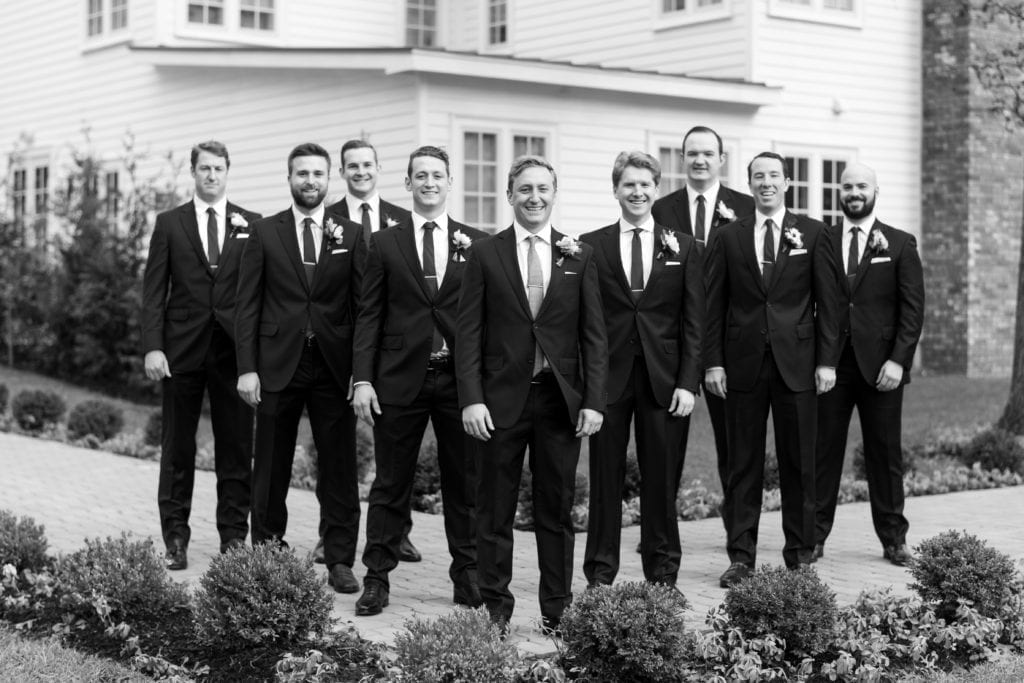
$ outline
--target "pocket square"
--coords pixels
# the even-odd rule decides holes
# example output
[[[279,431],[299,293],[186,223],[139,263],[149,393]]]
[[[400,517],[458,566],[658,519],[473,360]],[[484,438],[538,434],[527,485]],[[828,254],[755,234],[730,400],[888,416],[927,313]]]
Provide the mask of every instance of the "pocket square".
[[[330,253],[333,254],[337,254],[349,252],[347,248],[340,248],[338,249],[332,249]]]
[[[892,257],[873,257],[870,262],[871,264],[880,263],[890,262]]]
[[[807,253],[807,249],[795,249],[791,251],[790,252],[790,256],[802,255],[806,255]]]
[[[665,264],[666,267],[671,266],[680,266],[682,262],[678,261],[666,261]]]
[[[574,271],[565,271],[564,275],[567,276],[573,276],[578,275],[578,273]]]
[[[246,239],[250,236],[249,235],[248,233],[239,233],[235,235],[235,239]]]

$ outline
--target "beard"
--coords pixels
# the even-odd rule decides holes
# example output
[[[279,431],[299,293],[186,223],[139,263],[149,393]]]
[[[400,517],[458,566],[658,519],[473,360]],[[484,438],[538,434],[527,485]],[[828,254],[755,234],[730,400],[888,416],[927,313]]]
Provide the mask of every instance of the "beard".
[[[304,195],[302,186],[298,187],[292,186],[291,191],[294,202],[299,207],[307,209],[314,209],[322,203],[326,195],[326,188],[321,187],[317,191],[315,199],[311,200]]]
[[[849,207],[849,199],[845,201],[841,201],[841,208],[845,216],[852,220],[857,220],[866,217],[872,213],[876,202],[877,192],[870,197],[865,198],[860,209],[856,210]]]

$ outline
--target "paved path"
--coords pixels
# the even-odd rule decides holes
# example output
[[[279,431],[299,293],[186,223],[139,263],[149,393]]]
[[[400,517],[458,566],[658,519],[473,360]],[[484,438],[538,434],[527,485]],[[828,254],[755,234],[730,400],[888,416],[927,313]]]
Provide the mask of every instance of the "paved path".
[[[51,553],[67,553],[83,547],[83,539],[118,535],[123,531],[152,538],[162,551],[156,502],[158,464],[0,432],[0,508],[31,517],[45,526]],[[334,616],[342,622],[351,622],[366,639],[391,643],[406,619],[435,617],[453,610],[442,518],[414,512],[413,540],[425,557],[420,564],[402,564],[391,575],[390,607],[375,617],[354,617],[354,604],[358,595],[334,595]],[[911,546],[946,529],[965,529],[1019,560],[1024,560],[1024,487],[908,498],[905,511],[911,523],[909,542]],[[840,506],[825,557],[815,567],[836,593],[840,604],[850,603],[865,588],[891,585],[899,593],[908,593],[909,573],[884,561],[871,527],[867,502]],[[677,586],[692,604],[691,624],[702,624],[705,613],[721,601],[725,592],[718,587],[718,577],[727,565],[720,519],[680,523],[684,556]],[[528,653],[552,652],[555,645],[540,633],[535,545],[532,533],[516,532],[513,589],[518,601],[512,623],[514,640]],[[188,570],[174,573],[173,577],[194,586],[219,547],[214,520],[215,490],[213,473],[197,471]],[[287,540],[299,553],[309,552],[315,543],[319,508],[312,492],[292,489],[288,499],[290,530]],[[760,562],[781,564],[782,533],[779,512],[762,514],[760,537]],[[642,580],[639,556],[633,551],[639,539],[639,526],[623,530],[623,561],[619,580]],[[585,584],[581,567],[585,535],[577,535],[574,591],[583,591]],[[357,561],[356,572],[361,579],[362,567]]]

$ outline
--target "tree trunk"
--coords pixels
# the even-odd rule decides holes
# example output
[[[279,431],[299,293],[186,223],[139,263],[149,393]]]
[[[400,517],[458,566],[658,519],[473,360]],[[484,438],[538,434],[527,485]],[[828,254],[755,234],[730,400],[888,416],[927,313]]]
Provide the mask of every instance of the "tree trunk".
[[[1010,394],[1008,401],[996,426],[1018,435],[1024,434],[1024,219],[1022,219],[1021,233],[1021,249],[1018,266],[1018,276],[1017,299],[1014,342],[1014,356]]]

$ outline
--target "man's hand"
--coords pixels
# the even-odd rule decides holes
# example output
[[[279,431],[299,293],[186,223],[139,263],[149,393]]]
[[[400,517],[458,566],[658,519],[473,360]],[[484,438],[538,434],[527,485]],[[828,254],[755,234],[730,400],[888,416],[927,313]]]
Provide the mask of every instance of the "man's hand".
[[[819,366],[815,370],[815,379],[816,391],[819,395],[827,392],[834,388],[836,381],[836,369],[833,367]]]
[[[726,398],[726,388],[727,382],[725,368],[709,368],[705,374],[705,388],[712,393],[721,398]]]
[[[903,367],[899,364],[891,360],[887,360],[882,367],[876,380],[876,388],[880,391],[890,391],[900,386],[903,375]]]
[[[462,411],[462,422],[465,432],[472,437],[482,441],[488,441],[494,429],[494,425],[487,407],[484,403],[476,403],[466,406]]]
[[[237,390],[241,398],[249,405],[255,408],[259,403],[261,399],[260,382],[258,373],[254,372],[249,372],[239,376],[237,384]]]
[[[372,427],[374,424],[373,414],[380,415],[381,411],[377,396],[372,384],[368,383],[361,383],[354,388],[354,393],[352,399],[352,406],[357,417],[365,422]]]
[[[599,431],[603,423],[603,414],[596,410],[583,408],[578,414],[575,437],[579,438],[592,435]]]
[[[160,380],[171,375],[166,357],[162,350],[154,350],[146,353],[144,359],[144,369],[147,378],[154,381]]]
[[[695,404],[695,397],[693,393],[683,388],[675,388],[672,397],[668,410],[673,417],[685,417],[691,414]]]

